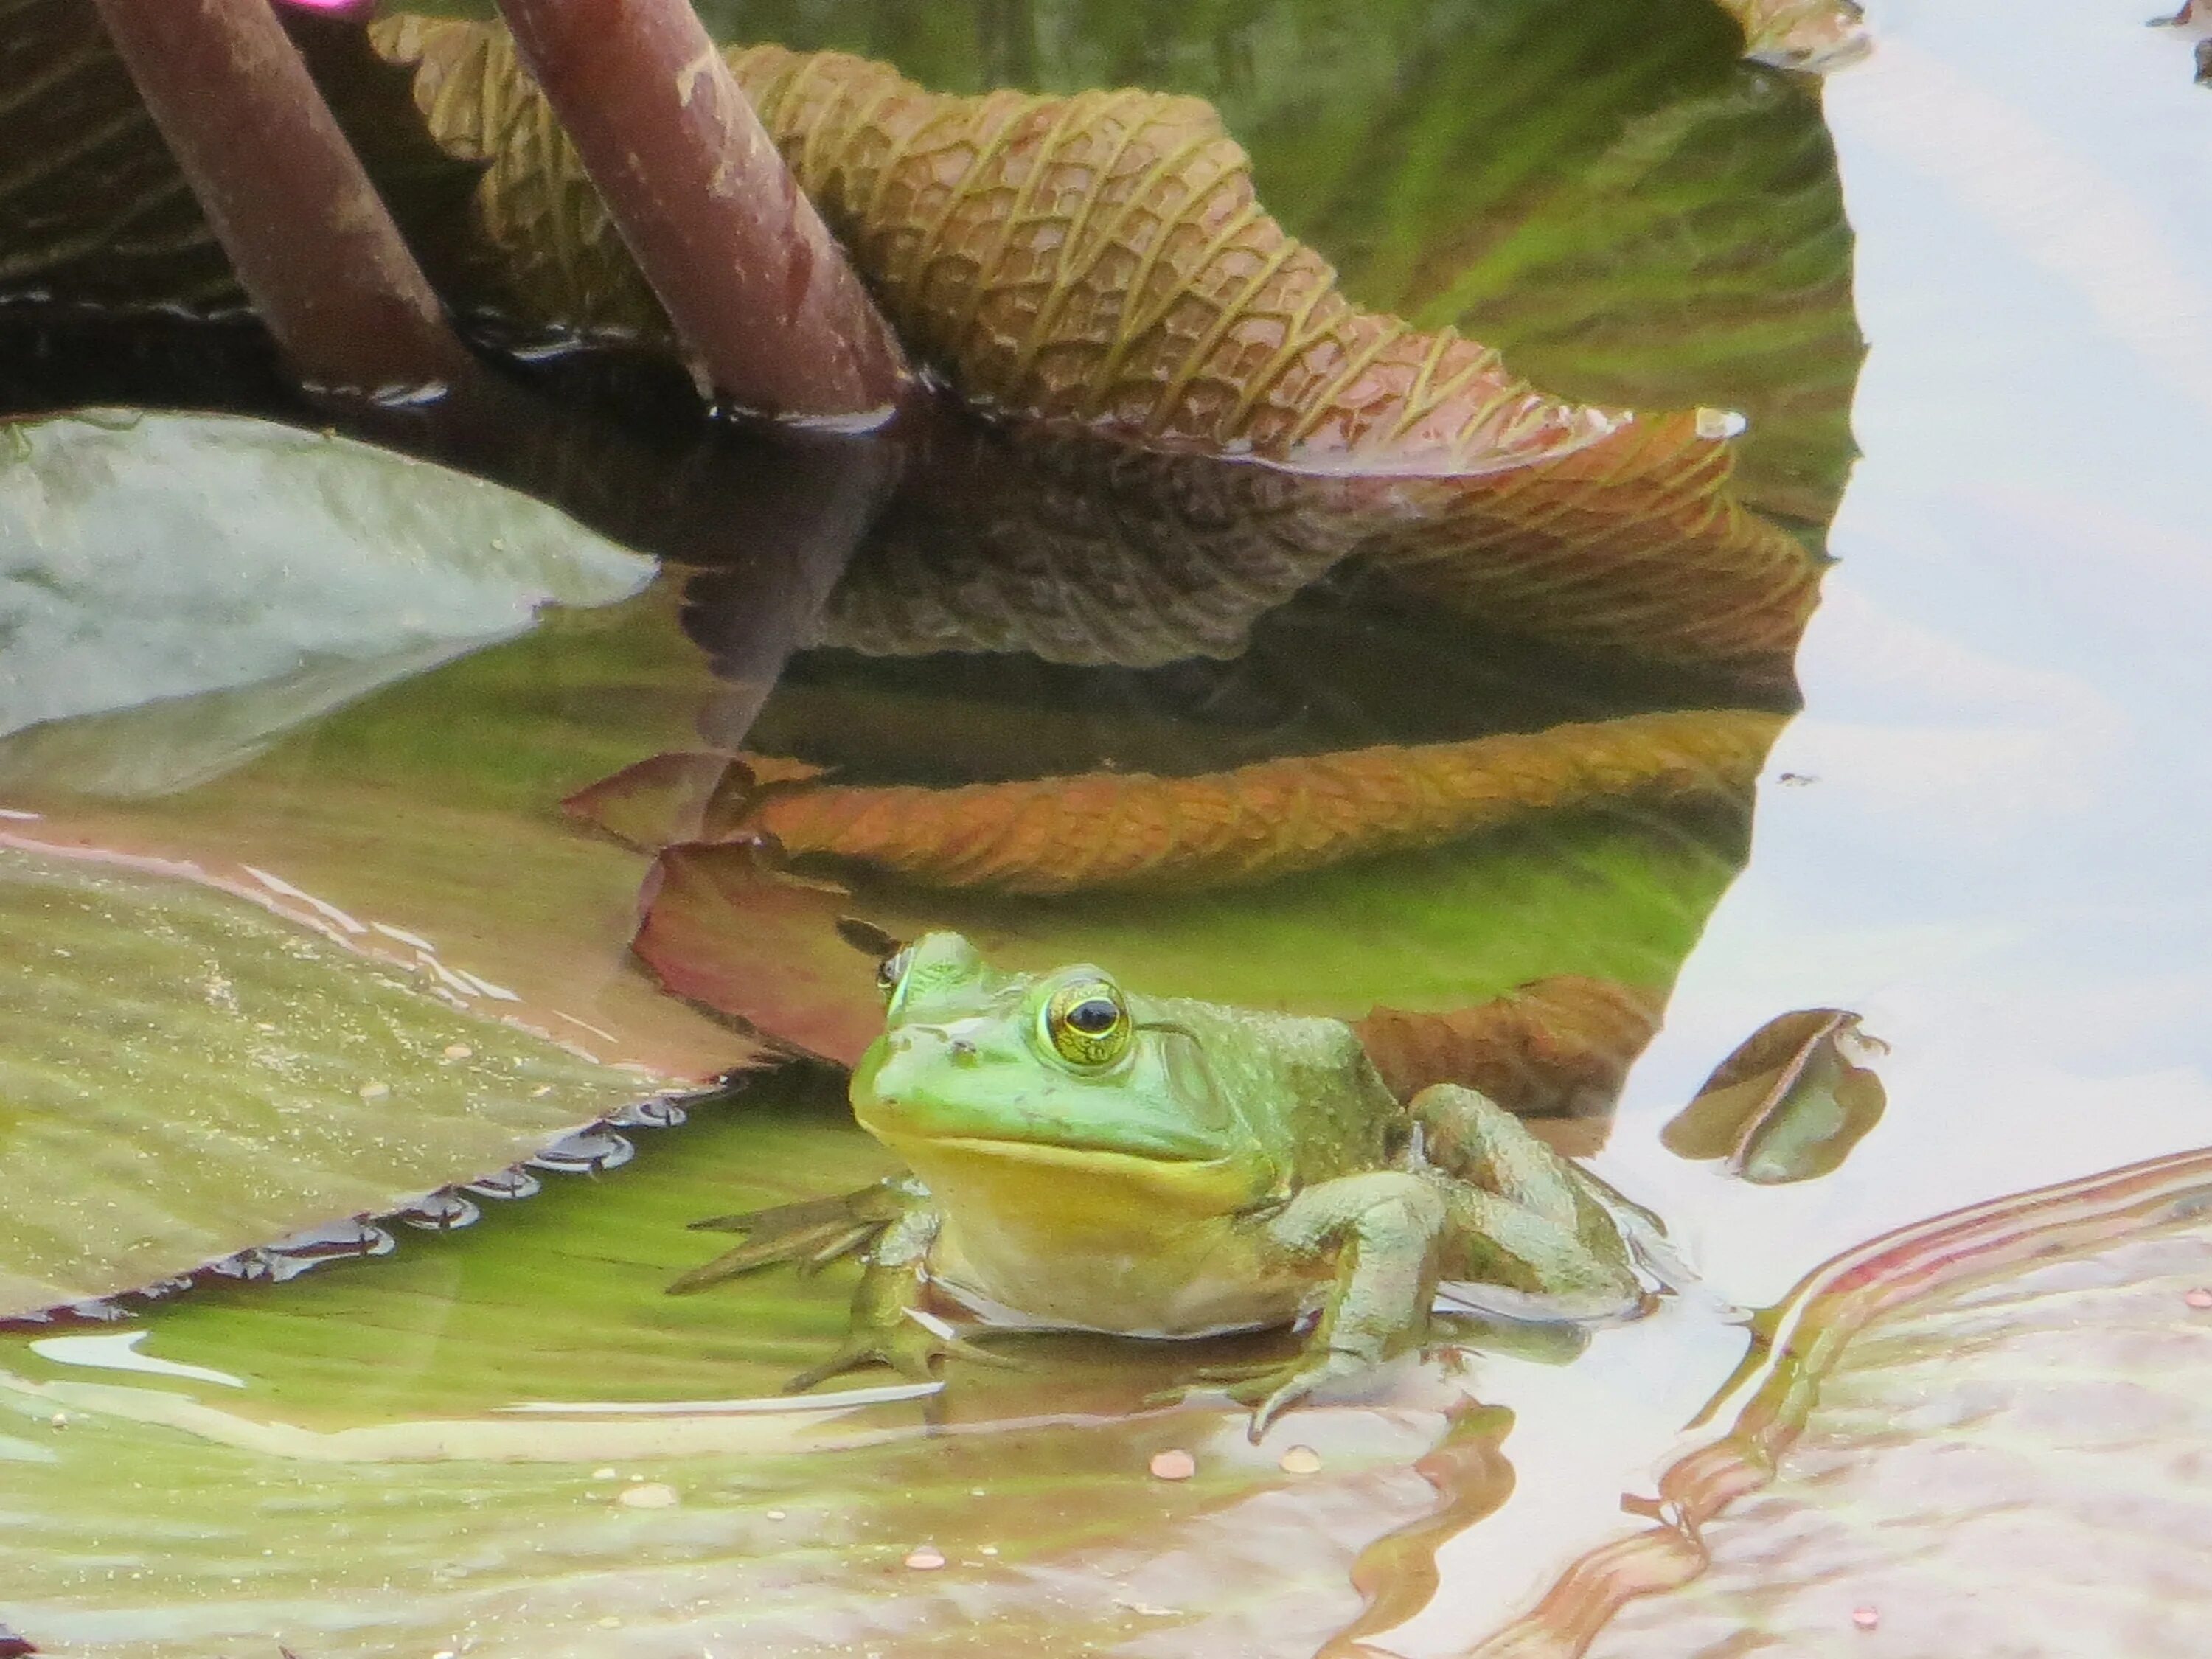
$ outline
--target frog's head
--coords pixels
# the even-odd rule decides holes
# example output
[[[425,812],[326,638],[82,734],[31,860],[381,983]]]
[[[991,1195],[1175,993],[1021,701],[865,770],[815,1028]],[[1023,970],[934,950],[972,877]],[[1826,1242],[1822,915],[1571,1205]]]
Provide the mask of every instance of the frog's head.
[[[1036,975],[995,972],[963,936],[933,932],[888,960],[881,975],[889,1001],[885,1030],[855,1068],[851,1095],[859,1122],[914,1162],[955,1151],[1038,1164],[1109,1165],[1133,1159],[1165,1167],[1242,1165],[1255,1149],[1250,1131],[1218,1085],[1195,1035],[1152,1000],[1130,994],[1101,969],[1080,964]]]

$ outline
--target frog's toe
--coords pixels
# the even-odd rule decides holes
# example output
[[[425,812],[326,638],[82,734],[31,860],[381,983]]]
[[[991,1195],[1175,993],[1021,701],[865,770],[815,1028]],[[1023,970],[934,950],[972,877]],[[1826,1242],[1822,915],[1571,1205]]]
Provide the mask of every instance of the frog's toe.
[[[692,1230],[736,1232],[745,1235],[744,1241],[714,1260],[682,1275],[667,1287],[672,1294],[687,1293],[758,1268],[787,1261],[798,1263],[802,1272],[811,1272],[870,1245],[896,1213],[882,1188],[871,1189],[741,1213],[707,1218],[689,1224]]]
[[[1256,1444],[1279,1418],[1304,1402],[1322,1388],[1365,1376],[1373,1370],[1372,1363],[1361,1355],[1329,1350],[1320,1356],[1253,1370],[1228,1390],[1232,1401],[1252,1408],[1248,1425],[1248,1438]]]
[[[1270,1359],[1196,1367],[1190,1375],[1200,1383],[1215,1385],[1249,1385],[1282,1376],[1287,1368],[1281,1359]]]
[[[890,1328],[854,1334],[830,1358],[793,1377],[782,1386],[786,1394],[804,1392],[841,1373],[869,1364],[882,1364],[911,1382],[937,1382],[939,1362],[950,1358],[1002,1369],[1028,1369],[1026,1362],[972,1343],[939,1321],[917,1318],[910,1313],[905,1320]]]

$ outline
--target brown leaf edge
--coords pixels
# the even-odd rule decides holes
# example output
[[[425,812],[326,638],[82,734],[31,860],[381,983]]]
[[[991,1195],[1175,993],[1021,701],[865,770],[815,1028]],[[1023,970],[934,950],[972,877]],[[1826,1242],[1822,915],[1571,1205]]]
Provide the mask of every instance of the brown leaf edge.
[[[1719,1064],[1692,1098],[1661,1131],[1662,1145],[1686,1160],[1722,1160],[1726,1173],[1759,1185],[1784,1184],[1831,1173],[1880,1120],[1887,1100],[1878,1076],[1845,1057],[1841,1046],[1850,1039],[1875,1048],[1887,1047],[1860,1031],[1860,1015],[1841,1009],[1818,1008],[1789,1012],[1765,1023]],[[1833,1105],[1826,1121],[1807,1120],[1824,1094]]]
[[[1378,1007],[1352,1026],[1394,1096],[1409,1101],[1423,1089],[1446,1081],[1474,1088],[1518,1115],[1538,1117],[1593,1117],[1609,1111],[1631,1066],[1657,1030],[1664,996],[1656,991],[1567,974],[1540,979],[1487,1003],[1444,1012],[1416,1012]]]
[[[1707,1564],[1698,1530],[1737,1501],[1765,1487],[1818,1401],[1820,1381],[1837,1367],[1851,1341],[1877,1317],[1923,1297],[1998,1276],[2056,1253],[2095,1247],[2196,1215],[2212,1197],[2212,1148],[2155,1158],[1954,1211],[1881,1236],[1819,1267],[1755,1323],[1753,1350],[1690,1428],[1698,1428],[1735,1404],[1736,1415],[1725,1436],[1690,1453],[1667,1469],[1659,1480],[1658,1524],[1589,1552],[1564,1571],[1531,1612],[1468,1648],[1462,1659],[1576,1659],[1627,1601],[1682,1587],[1700,1576]]]

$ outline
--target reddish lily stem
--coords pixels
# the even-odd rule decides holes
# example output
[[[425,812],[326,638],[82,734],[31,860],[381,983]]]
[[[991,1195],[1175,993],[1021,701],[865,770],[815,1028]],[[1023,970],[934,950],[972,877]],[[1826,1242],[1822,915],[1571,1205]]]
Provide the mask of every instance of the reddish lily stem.
[[[895,339],[811,203],[802,192],[686,0],[497,0],[524,61],[548,97],[636,260],[671,318],[702,381],[727,403],[763,415],[859,423],[888,416],[908,379]]]
[[[259,313],[304,380],[322,389],[368,392],[447,382],[468,372],[473,361],[446,324],[440,304],[266,0],[95,0],[102,22]]]

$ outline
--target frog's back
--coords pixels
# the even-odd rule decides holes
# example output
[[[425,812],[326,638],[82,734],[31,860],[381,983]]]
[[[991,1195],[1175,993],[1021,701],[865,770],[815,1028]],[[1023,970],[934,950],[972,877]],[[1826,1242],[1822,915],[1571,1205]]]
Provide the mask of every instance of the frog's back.
[[[1159,1018],[1191,1032],[1194,1074],[1187,1087],[1209,1087],[1231,1103],[1255,1139],[1296,1185],[1392,1164],[1407,1140],[1408,1119],[1389,1091],[1351,1029],[1341,1021],[1175,999],[1158,1001]]]

